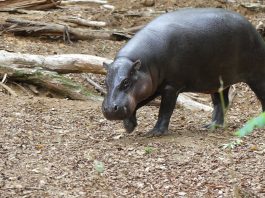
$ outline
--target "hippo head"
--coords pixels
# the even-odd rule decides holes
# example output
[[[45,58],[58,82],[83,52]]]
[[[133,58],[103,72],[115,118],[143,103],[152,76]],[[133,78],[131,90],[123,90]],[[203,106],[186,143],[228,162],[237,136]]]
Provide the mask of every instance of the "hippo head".
[[[138,103],[147,95],[146,88],[150,78],[146,77],[144,73],[140,70],[141,66],[142,68],[140,60],[134,62],[129,59],[124,57],[116,58],[115,61],[108,65],[109,64],[103,63],[107,70],[107,73],[105,83],[106,83],[107,93],[104,99],[102,106],[102,110],[105,117],[110,120],[122,120],[131,116],[135,110]]]

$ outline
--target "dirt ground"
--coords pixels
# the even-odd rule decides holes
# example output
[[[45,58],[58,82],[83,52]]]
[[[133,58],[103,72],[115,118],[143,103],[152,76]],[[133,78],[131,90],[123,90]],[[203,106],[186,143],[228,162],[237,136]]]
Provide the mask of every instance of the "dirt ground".
[[[22,95],[18,97],[12,97],[0,91],[0,197],[131,197],[265,197],[265,138],[264,129],[255,130],[252,134],[245,138],[241,144],[234,148],[228,149],[223,148],[223,144],[231,143],[234,138],[233,133],[249,119],[259,114],[261,107],[253,92],[244,84],[238,84],[237,93],[226,116],[227,128],[211,131],[201,128],[211,120],[211,113],[200,111],[192,111],[179,106],[175,110],[170,123],[170,134],[162,137],[148,138],[143,135],[154,126],[158,112],[158,107],[148,106],[141,109],[138,114],[138,128],[131,134],[126,134],[120,122],[108,121],[102,115],[100,102],[84,101],[74,101],[63,99]],[[52,54],[81,53],[113,58],[118,50],[125,42],[118,42],[101,40],[89,41],[77,41],[72,44],[66,44],[61,40],[54,40],[47,38],[18,37],[10,34],[0,34],[0,49],[16,52],[38,54]],[[61,16],[78,16],[107,21],[110,29],[117,29],[130,27],[147,23],[153,17],[128,17],[102,9],[97,5],[81,8],[73,6],[45,12],[45,14],[27,15],[0,13],[0,23],[7,18],[22,18],[52,22],[57,22]],[[114,5],[117,11],[141,11],[149,9],[160,10],[173,10],[183,7],[221,7],[237,11],[245,15],[255,24],[265,16],[262,12],[251,12],[235,3],[226,3],[226,1],[201,0],[195,1],[166,0],[156,1],[156,5],[150,8],[143,6],[139,0],[109,0],[110,4]],[[210,105],[209,96],[201,95],[209,101],[205,103]],[[103,77],[92,76],[100,81]]]

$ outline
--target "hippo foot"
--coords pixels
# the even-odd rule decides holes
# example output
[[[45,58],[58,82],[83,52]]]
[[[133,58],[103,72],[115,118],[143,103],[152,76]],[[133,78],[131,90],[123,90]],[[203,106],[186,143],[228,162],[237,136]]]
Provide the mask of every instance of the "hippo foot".
[[[151,130],[144,136],[149,137],[156,137],[164,135],[168,133],[168,130],[166,129],[160,129],[155,128]]]
[[[136,126],[137,126],[137,122],[136,117],[131,117],[127,119],[125,119],[123,120],[123,124],[125,129],[127,133],[129,133],[133,132]]]
[[[215,121],[213,121],[213,122],[204,126],[204,128],[211,130],[215,130],[219,128],[223,128],[225,126],[222,124],[220,124]]]

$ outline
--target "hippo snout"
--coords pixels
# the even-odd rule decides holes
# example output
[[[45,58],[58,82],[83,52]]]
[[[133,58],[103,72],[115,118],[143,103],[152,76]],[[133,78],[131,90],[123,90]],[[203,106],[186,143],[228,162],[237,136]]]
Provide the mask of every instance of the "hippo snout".
[[[102,107],[103,115],[104,115],[106,119],[111,120],[122,120],[128,117],[128,108],[125,106],[114,103],[110,105],[104,105],[104,103]]]

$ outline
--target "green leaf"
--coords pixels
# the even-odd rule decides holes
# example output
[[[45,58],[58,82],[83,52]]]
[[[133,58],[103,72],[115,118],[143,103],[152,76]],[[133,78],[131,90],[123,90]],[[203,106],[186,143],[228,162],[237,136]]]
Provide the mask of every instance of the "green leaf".
[[[264,112],[259,115],[259,116],[248,121],[245,126],[238,130],[235,134],[235,135],[239,137],[243,137],[249,134],[256,128],[261,128],[265,126],[265,112]]]
[[[265,126],[265,113],[260,114],[256,119],[255,117],[255,123],[258,128],[261,128]]]
[[[94,162],[94,166],[95,170],[99,173],[103,173],[105,169],[104,167],[104,163],[96,160]]]
[[[233,140],[230,142],[226,144],[223,144],[223,148],[226,149],[232,149],[239,145],[243,142],[241,139],[236,139],[234,140]]]
[[[145,154],[149,154],[153,152],[154,148],[149,146],[148,146],[144,148]]]

